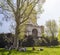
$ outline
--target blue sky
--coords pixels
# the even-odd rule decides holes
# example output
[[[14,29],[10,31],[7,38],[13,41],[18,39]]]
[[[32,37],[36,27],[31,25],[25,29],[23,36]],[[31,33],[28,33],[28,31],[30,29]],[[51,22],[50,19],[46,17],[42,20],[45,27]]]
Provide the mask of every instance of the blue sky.
[[[4,23],[2,24],[4,25],[0,26],[0,33],[2,33],[11,32],[9,31],[10,27],[10,23],[12,22],[8,21],[10,22],[2,21],[3,16],[4,17],[1,13],[0,15],[0,22]]]
[[[45,25],[46,21],[54,19],[56,20],[57,24],[59,24],[60,11],[60,0],[46,0],[46,1],[43,6],[44,11],[43,14],[39,15],[41,17],[38,19],[37,20],[38,25]],[[10,22],[8,22],[8,23],[4,21],[3,24],[2,28],[1,26],[0,29],[0,33],[5,32],[3,33],[9,32],[10,26]],[[0,15],[0,22],[1,20],[1,19],[3,16],[4,15]]]
[[[54,19],[54,21],[55,19],[58,25],[59,23],[60,11],[60,0],[46,0],[46,1],[43,6],[44,11],[43,14],[39,15],[40,17],[37,21],[38,25],[45,25],[46,21]]]

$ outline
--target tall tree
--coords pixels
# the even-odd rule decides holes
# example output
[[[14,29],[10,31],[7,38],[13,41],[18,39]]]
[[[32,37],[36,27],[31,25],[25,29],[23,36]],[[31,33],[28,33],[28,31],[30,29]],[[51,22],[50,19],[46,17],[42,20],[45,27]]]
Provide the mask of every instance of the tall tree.
[[[16,24],[15,33],[14,42],[14,46],[17,50],[18,46],[18,42],[20,31],[20,27],[25,21],[29,19],[30,15],[32,12],[34,8],[39,1],[42,1],[39,3],[44,3],[45,0],[2,0],[4,1],[0,0],[0,8],[2,8],[3,12],[1,11],[0,13],[3,13],[4,15],[5,20],[7,21],[8,19],[6,18],[13,18],[15,20]],[[28,9],[29,9],[29,10],[28,11]],[[7,15],[8,14],[10,15]]]
[[[56,20],[50,20],[46,22],[46,29],[48,30],[46,30],[48,34],[48,35],[52,36],[53,39],[57,34],[57,25],[55,21]]]

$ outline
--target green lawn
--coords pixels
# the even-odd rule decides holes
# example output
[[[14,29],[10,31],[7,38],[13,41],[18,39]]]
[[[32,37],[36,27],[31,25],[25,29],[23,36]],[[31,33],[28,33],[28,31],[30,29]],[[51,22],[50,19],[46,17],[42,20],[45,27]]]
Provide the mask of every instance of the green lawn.
[[[44,50],[42,51],[38,51],[39,47],[36,47],[36,50],[34,51],[33,52],[31,47],[26,49],[28,50],[25,52],[21,52],[14,50],[9,51],[2,49],[0,49],[0,55],[60,55],[60,47],[55,47],[47,48],[49,47],[44,47]]]

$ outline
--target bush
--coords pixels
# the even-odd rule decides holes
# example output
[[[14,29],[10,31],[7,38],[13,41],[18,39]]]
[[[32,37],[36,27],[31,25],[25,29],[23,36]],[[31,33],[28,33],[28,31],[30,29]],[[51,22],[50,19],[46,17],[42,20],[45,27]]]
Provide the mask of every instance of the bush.
[[[51,40],[51,45],[54,46],[58,45],[59,43],[57,38],[55,38]]]
[[[3,37],[1,35],[0,37],[0,48],[4,48],[7,43]]]
[[[35,43],[32,35],[30,35],[25,39],[27,40],[23,41],[22,46],[26,46],[29,47],[34,46],[34,42]]]

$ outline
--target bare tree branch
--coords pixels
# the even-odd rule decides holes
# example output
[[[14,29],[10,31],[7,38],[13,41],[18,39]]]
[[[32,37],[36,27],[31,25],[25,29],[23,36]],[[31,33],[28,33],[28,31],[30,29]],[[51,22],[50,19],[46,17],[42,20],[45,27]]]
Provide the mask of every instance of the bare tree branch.
[[[35,0],[29,4],[27,4],[26,8],[24,10],[21,15],[22,16],[30,5],[32,5],[35,1]],[[22,8],[21,7],[21,9],[22,9]]]
[[[38,2],[39,0],[34,4],[34,5],[31,10],[29,14],[23,18],[24,20],[21,22],[19,23],[21,24],[25,22],[27,20],[28,20],[31,13],[33,9]],[[25,19],[25,18],[26,18],[27,19]]]
[[[8,5],[10,6],[14,14],[15,14],[15,10],[13,4],[9,1],[11,0],[7,0]]]

